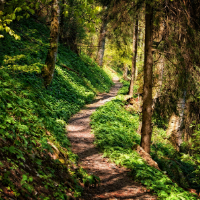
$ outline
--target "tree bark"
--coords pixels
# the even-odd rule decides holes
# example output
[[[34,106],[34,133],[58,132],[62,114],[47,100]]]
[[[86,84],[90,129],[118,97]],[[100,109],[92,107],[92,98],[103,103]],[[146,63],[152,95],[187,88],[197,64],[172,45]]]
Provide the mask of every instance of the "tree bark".
[[[143,99],[142,120],[141,141],[141,147],[148,153],[150,153],[151,138],[152,132],[151,120],[152,116],[152,77],[153,57],[152,51],[153,37],[153,9],[150,3],[146,3],[145,26],[145,50],[144,71],[144,82]]]
[[[157,67],[157,74],[155,75],[158,75],[158,79],[157,82],[153,83],[157,86],[155,88],[156,90],[154,94],[152,108],[152,112],[154,111],[157,100],[161,94],[161,90],[163,81],[164,65],[164,58],[161,54],[161,57],[160,57],[156,67]],[[157,53],[157,57],[159,56]]]
[[[103,18],[102,26],[101,26],[99,39],[98,46],[97,61],[98,65],[101,66],[103,65],[103,59],[104,55],[105,47],[106,34],[108,21],[107,16],[107,14],[105,14]]]
[[[44,80],[45,87],[47,87],[51,82],[53,78],[55,67],[57,55],[58,46],[59,30],[59,19],[60,11],[59,4],[59,0],[53,0],[51,10],[51,17],[50,36],[50,49],[48,50],[47,57],[45,62],[45,66],[42,71],[42,75]]]
[[[3,11],[4,10],[4,6],[5,0],[0,0],[0,11]]]
[[[61,1],[60,10],[60,29],[59,38],[60,42],[63,42],[64,44],[64,38],[65,32],[64,27],[65,21],[64,10],[65,0],[63,0]]]
[[[136,15],[136,20],[133,33],[133,55],[132,62],[131,77],[130,85],[129,90],[129,95],[132,96],[133,96],[133,90],[135,77],[136,65],[137,52],[138,40],[138,15]]]
[[[77,18],[75,14],[75,4],[76,4],[74,0],[70,0],[66,1],[67,0],[62,0],[61,6],[60,23],[60,41],[65,45],[69,47],[71,51],[72,51],[78,55],[79,53],[77,41],[78,35],[78,25]],[[69,8],[68,9],[68,15],[66,18],[64,14],[65,10],[65,4],[68,4]]]
[[[154,43],[155,53],[154,51],[155,57],[154,55],[156,62],[153,64],[155,65],[154,74],[154,83],[153,96],[153,100],[152,111],[153,113],[156,103],[156,102],[158,98],[161,94],[162,83],[163,81],[164,66],[165,62],[164,57],[160,51],[159,51],[158,47],[161,42],[163,39],[164,35],[165,27],[163,23],[161,23],[158,30],[154,33],[155,35],[153,36],[154,40],[153,42],[156,42]]]
[[[70,19],[71,23],[70,21],[71,26],[69,31],[69,35],[66,39],[67,41],[67,45],[71,48],[69,49],[78,55],[79,54],[77,42],[77,34],[78,36],[77,27],[78,29],[77,20],[76,21],[75,17],[72,19]]]
[[[127,64],[124,64],[123,75],[123,79],[127,81],[128,81],[128,69]]]

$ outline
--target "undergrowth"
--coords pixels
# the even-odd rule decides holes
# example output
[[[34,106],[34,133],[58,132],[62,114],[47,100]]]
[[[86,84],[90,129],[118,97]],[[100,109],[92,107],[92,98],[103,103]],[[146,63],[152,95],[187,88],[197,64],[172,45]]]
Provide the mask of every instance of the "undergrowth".
[[[151,150],[151,155],[158,163],[162,171],[160,171],[146,164],[146,163],[138,154],[134,149],[135,144],[140,144],[140,135],[136,134],[137,127],[138,129],[139,118],[138,114],[132,114],[124,109],[125,102],[122,95],[118,95],[118,97],[110,102],[106,103],[104,106],[99,108],[91,117],[91,122],[92,130],[96,138],[96,144],[99,149],[104,152],[104,156],[109,158],[118,165],[124,166],[130,169],[132,178],[143,184],[154,193],[159,197],[157,198],[166,200],[179,199],[183,200],[186,199],[197,199],[197,196],[186,191],[182,188],[188,189],[189,185],[198,188],[200,183],[195,183],[198,179],[197,174],[194,174],[194,170],[198,167],[185,155],[179,155],[174,149],[171,144],[164,140],[165,131],[154,127],[154,131],[153,142]],[[126,88],[122,88],[119,94],[125,94]],[[128,87],[127,83],[124,87]],[[181,179],[176,177],[182,177],[182,181]],[[188,175],[185,179],[186,174]]]
[[[70,144],[67,138],[65,129],[68,119],[82,107],[87,103],[91,102],[98,92],[108,92],[112,84],[111,78],[88,57],[83,54],[78,56],[65,47],[60,44],[59,49],[57,63],[52,84],[45,90],[40,73],[45,61],[47,52],[49,45],[49,29],[42,24],[36,23],[32,18],[27,21],[25,20],[13,25],[13,29],[22,39],[17,41],[5,33],[5,38],[0,40],[1,49],[0,56],[1,63],[0,72],[0,178],[0,199],[4,198],[25,199],[68,199],[68,196],[80,196],[82,189],[79,182],[92,184],[94,180],[99,178],[87,174],[85,171],[77,167],[77,156],[72,153],[69,148]],[[56,157],[57,151],[59,155]]]

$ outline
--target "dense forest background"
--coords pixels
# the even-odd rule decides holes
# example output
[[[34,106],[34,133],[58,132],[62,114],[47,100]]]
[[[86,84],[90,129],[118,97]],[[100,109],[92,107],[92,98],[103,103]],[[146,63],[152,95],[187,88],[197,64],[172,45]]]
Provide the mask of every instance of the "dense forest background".
[[[199,88],[200,68],[200,2],[196,0],[125,0],[10,0],[0,0],[0,177],[0,199],[60,199],[79,198],[85,185],[92,185],[99,181],[98,177],[89,174],[78,165],[78,157],[70,150],[70,143],[66,136],[66,126],[71,116],[76,113],[86,104],[91,103],[97,94],[104,92],[108,92],[113,84],[112,79],[114,75],[120,77],[123,85],[116,100],[109,102],[91,116],[91,125],[96,138],[96,145],[109,158],[118,165],[122,165],[131,169],[131,176],[143,184],[153,192],[161,199],[199,199],[200,187],[200,92]],[[145,157],[141,160],[137,151],[141,148],[154,160],[155,164],[149,164]]]

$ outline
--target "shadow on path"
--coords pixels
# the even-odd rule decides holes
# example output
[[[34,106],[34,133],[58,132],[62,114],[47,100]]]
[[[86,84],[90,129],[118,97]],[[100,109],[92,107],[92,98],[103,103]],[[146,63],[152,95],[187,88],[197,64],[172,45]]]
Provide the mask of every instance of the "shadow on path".
[[[129,170],[125,168],[116,166],[114,163],[110,163],[107,158],[103,158],[102,154],[98,152],[93,143],[95,138],[93,134],[91,134],[90,121],[90,116],[97,108],[101,106],[106,102],[111,100],[116,96],[118,91],[122,85],[116,78],[114,81],[115,85],[111,89],[110,93],[105,93],[98,95],[93,103],[88,105],[82,110],[71,118],[67,127],[67,135],[71,143],[73,152],[78,154],[80,166],[82,166],[88,173],[93,174],[100,177],[101,181],[100,185],[96,187],[85,188],[82,196],[79,200],[86,199],[86,200],[93,199],[122,199],[153,200],[157,198],[148,193],[144,187],[140,184],[133,181],[128,175]]]

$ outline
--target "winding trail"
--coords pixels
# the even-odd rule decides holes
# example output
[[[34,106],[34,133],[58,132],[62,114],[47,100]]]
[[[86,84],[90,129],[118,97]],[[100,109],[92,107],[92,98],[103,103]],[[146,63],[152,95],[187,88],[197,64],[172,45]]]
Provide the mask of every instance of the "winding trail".
[[[110,93],[105,93],[98,95],[93,103],[88,105],[82,110],[71,118],[67,127],[68,137],[71,143],[72,147],[72,151],[78,155],[80,159],[79,165],[83,167],[88,173],[93,174],[100,177],[101,181],[100,186],[89,188],[84,188],[84,192],[80,200],[87,199],[85,200],[100,199],[109,199],[111,200],[122,199],[133,200],[131,199],[140,200],[154,200],[157,198],[146,191],[145,187],[140,184],[133,181],[127,174],[130,170],[125,168],[116,166],[114,163],[110,163],[107,158],[103,158],[101,153],[99,153],[97,148],[93,144],[95,138],[93,134],[91,134],[90,121],[90,116],[98,107],[102,106],[105,102],[109,101],[116,96],[118,91],[122,85],[116,77],[114,80],[115,85],[111,88]]]

